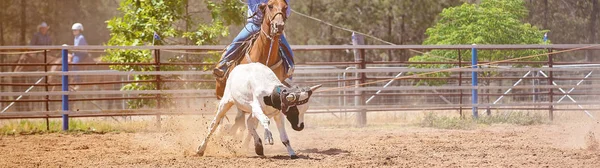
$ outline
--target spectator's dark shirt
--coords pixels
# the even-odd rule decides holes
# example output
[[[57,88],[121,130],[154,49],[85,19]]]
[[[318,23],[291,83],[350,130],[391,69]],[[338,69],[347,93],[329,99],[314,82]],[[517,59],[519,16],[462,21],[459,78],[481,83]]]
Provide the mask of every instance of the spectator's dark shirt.
[[[49,34],[44,35],[39,32],[36,32],[33,36],[33,37],[30,42],[30,45],[52,45],[52,39],[49,35]]]

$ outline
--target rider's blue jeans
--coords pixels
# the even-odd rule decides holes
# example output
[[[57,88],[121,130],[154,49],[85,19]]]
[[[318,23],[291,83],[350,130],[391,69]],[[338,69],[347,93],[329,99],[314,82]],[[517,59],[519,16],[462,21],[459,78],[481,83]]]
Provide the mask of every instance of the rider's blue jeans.
[[[81,58],[82,57],[76,54],[74,54],[72,58],[72,62],[70,63],[76,64],[80,63]],[[70,71],[78,71],[79,69],[80,68],[76,65],[72,65]],[[80,82],[80,77],[76,75],[72,77],[75,79],[73,81],[77,83]]]
[[[237,49],[241,46],[242,42],[246,41],[250,36],[260,31],[260,25],[252,23],[247,23],[237,36],[234,39],[232,43],[228,46],[224,55],[222,59],[218,64],[224,65],[225,63],[235,59],[240,56],[242,56],[241,52],[240,54],[241,49]],[[292,52],[291,48],[287,40],[284,35],[280,35],[280,53],[283,53],[283,57],[286,65],[286,71],[290,70],[287,68],[294,68],[293,58],[294,56]],[[287,52],[284,52],[282,47],[286,47]],[[226,69],[226,66],[222,67]],[[289,55],[286,54],[289,53]]]

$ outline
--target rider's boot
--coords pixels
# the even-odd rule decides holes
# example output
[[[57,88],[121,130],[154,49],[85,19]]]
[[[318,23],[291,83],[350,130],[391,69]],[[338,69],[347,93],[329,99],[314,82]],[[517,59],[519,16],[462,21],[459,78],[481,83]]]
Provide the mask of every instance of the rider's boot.
[[[227,63],[219,63],[213,70],[213,75],[218,78],[223,78],[228,68],[229,67]]]
[[[219,62],[213,70],[213,74],[217,79],[222,78],[224,77],[225,73],[227,70],[229,66],[228,65],[228,61],[225,61],[225,53],[227,52],[223,52],[223,54],[222,54]]]

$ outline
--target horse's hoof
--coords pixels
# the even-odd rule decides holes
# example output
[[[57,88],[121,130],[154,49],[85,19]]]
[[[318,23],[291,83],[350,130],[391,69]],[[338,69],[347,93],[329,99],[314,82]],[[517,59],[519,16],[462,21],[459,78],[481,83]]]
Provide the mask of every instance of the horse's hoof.
[[[255,147],[255,151],[257,155],[262,156],[264,156],[264,152],[263,147],[262,145],[256,145]]]
[[[296,155],[291,155],[290,158],[293,159],[297,159],[300,158]]]
[[[202,157],[204,155],[204,151],[197,151],[196,154],[196,156]]]

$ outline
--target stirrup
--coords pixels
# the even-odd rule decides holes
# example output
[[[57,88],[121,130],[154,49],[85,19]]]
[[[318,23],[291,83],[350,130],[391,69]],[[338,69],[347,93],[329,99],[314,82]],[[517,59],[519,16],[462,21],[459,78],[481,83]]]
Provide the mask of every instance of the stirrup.
[[[223,78],[229,69],[230,68],[230,64],[231,63],[227,62],[223,64],[221,64],[219,63],[213,70],[213,75],[218,78]]]
[[[219,68],[214,68],[213,71],[213,75],[217,78],[223,78],[225,74],[225,71],[224,71]]]
[[[287,71],[287,75],[291,77],[293,75],[295,68],[296,67],[288,67]]]

